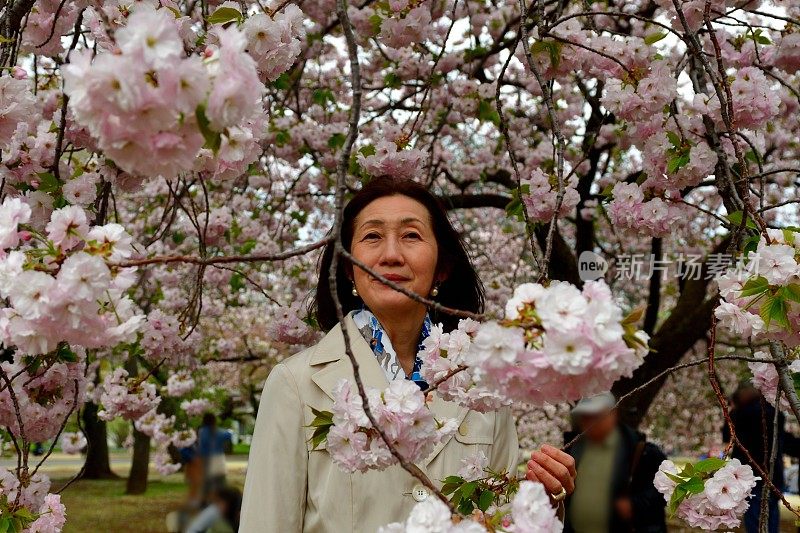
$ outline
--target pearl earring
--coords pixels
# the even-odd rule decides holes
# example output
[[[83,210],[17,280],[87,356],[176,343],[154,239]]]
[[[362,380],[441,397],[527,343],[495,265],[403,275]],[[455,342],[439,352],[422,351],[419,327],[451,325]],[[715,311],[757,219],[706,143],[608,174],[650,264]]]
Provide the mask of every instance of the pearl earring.
[[[434,297],[438,296],[439,292],[438,286],[434,286],[430,293],[431,297]]]
[[[352,292],[351,290],[352,295],[356,297],[359,296],[358,292],[356,288],[355,283],[353,283]]]

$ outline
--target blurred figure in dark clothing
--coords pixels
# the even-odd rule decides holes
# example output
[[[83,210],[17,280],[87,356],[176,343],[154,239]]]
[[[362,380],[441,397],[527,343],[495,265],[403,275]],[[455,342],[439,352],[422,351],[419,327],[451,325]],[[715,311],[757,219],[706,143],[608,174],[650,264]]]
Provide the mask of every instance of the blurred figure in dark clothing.
[[[771,453],[775,408],[767,402],[750,381],[740,383],[733,395],[730,416],[737,438],[741,444],[764,471],[769,471],[768,458]],[[783,413],[778,412],[778,432],[777,451],[772,480],[773,484],[780,489],[784,490],[784,477],[783,454],[800,457],[800,439],[786,432],[784,426],[785,420]],[[745,514],[743,522],[747,533],[757,533],[758,529],[763,481],[758,481],[753,491],[749,507]],[[777,496],[771,491],[768,505],[769,513],[768,532],[775,533],[779,532],[779,509]],[[732,457],[738,459],[744,464],[752,464],[743,450],[738,446],[733,446]],[[722,428],[723,440],[727,443],[731,438],[730,431],[726,423]],[[754,466],[754,475],[760,476]],[[767,450],[763,449],[766,440]]]
[[[577,475],[575,492],[566,500],[565,533],[666,533],[665,498],[655,489],[653,481],[660,464],[666,457],[656,445],[647,442],[644,435],[619,421],[612,393],[607,392],[580,401],[572,411],[574,424],[580,432],[586,431],[584,437],[566,450],[576,461]],[[577,433],[565,434],[565,442],[569,442]]]

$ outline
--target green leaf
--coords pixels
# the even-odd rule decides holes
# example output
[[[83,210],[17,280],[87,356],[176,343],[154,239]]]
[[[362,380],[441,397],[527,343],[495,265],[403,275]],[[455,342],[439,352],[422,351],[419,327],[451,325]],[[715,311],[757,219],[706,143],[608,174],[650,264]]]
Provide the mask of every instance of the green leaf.
[[[716,471],[724,466],[726,462],[722,459],[714,457],[710,457],[700,461],[694,465],[695,472],[704,473],[711,473]]]
[[[793,283],[786,286],[782,287],[780,291],[785,299],[800,303],[800,285]]]
[[[690,156],[688,151],[684,153],[673,157],[668,161],[667,168],[667,172],[670,174],[674,173],[678,170],[690,162]]]
[[[751,235],[744,243],[742,251],[743,254],[754,253],[756,252],[760,239],[760,235]]]
[[[681,484],[686,481],[685,478],[679,476],[668,472],[664,472],[665,475],[673,481],[680,485]]]
[[[769,282],[764,276],[758,276],[757,277],[751,278],[743,285],[741,295],[743,297],[751,296],[763,293],[769,290]]]
[[[465,480],[462,477],[454,475],[451,475],[444,479],[442,483],[449,484],[453,483],[460,484],[458,485],[463,484]]]
[[[674,515],[678,507],[683,500],[687,497],[688,493],[686,490],[679,486],[676,486],[669,503],[668,508],[670,515]]]
[[[335,133],[328,139],[327,143],[328,147],[334,150],[340,148],[344,145],[346,139],[346,135],[342,133]]]
[[[205,147],[210,149],[216,154],[221,144],[221,134],[212,130],[210,127],[210,122],[205,113],[205,104],[199,104],[196,109],[196,116],[199,128],[205,140]]]
[[[464,62],[470,62],[477,58],[481,57],[488,52],[488,48],[482,46],[478,46],[473,48],[465,50],[464,53]]]
[[[473,482],[467,482],[462,485],[460,490],[465,498],[469,498],[475,491],[478,485],[474,480]]]
[[[647,45],[651,45],[661,40],[667,36],[667,32],[660,32],[658,33],[650,34],[646,36],[644,40]]]
[[[243,275],[235,271],[232,275],[229,282],[231,288],[233,292],[238,292],[246,286]]]
[[[462,499],[458,507],[459,512],[464,515],[468,515],[472,513],[474,509],[474,505],[471,499]]]
[[[390,72],[384,76],[383,80],[385,86],[389,88],[396,89],[402,86],[402,80],[399,75],[394,72]]]
[[[11,518],[8,516],[0,516],[0,533],[7,533],[10,525]]]
[[[279,90],[286,90],[290,88],[289,78],[288,74],[284,72],[272,83],[273,87]]]
[[[675,132],[671,131],[667,131],[666,135],[667,135],[668,139],[672,145],[676,148],[680,148],[682,143],[680,136],[678,136]]]
[[[704,488],[704,481],[698,477],[694,477],[689,480],[681,484],[684,490],[691,494],[698,494],[703,492]]]
[[[742,222],[742,211],[735,211],[725,216],[733,225],[740,226]],[[754,221],[748,217],[746,223],[746,227],[753,229],[758,229]]]
[[[319,105],[324,107],[328,101],[335,102],[335,97],[330,89],[315,89],[312,94],[312,98],[313,102]]]
[[[486,490],[481,492],[478,501],[478,508],[485,513],[494,500],[494,492]]]
[[[236,21],[238,23],[243,22],[243,14],[238,10],[231,7],[220,7],[213,12],[208,18],[207,21],[212,24],[224,24]]]
[[[621,322],[622,325],[629,325],[637,324],[641,320],[644,315],[645,310],[645,306],[639,306],[631,311],[627,316],[625,316]]]
[[[275,135],[275,142],[276,146],[281,147],[287,144],[291,141],[291,136],[287,130],[278,130]]]
[[[500,118],[495,106],[491,100],[481,100],[479,103],[477,113],[477,118],[483,122],[490,122],[496,125],[500,125]]]
[[[375,35],[381,31],[381,27],[383,19],[379,14],[375,13],[376,14],[371,15],[368,20],[370,24],[371,30]]]
[[[768,327],[772,321],[776,322],[780,325],[789,330],[789,325],[787,313],[788,311],[786,302],[782,296],[778,294],[768,296],[758,312],[765,323],[766,327]]]
[[[455,483],[449,483],[443,485],[441,490],[443,495],[448,495],[452,493],[459,488],[460,485]]]
[[[43,172],[37,174],[39,178],[39,186],[37,190],[47,193],[52,193],[60,189],[61,185],[59,181],[52,173],[48,172]]]

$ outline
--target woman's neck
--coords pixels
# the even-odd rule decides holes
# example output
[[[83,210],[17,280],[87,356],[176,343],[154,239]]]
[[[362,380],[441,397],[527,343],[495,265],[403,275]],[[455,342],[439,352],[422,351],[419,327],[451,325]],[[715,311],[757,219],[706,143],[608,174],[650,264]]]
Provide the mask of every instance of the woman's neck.
[[[411,312],[393,313],[389,316],[373,312],[391,341],[396,353],[397,358],[406,375],[411,372],[416,355],[419,337],[427,310],[423,305]]]

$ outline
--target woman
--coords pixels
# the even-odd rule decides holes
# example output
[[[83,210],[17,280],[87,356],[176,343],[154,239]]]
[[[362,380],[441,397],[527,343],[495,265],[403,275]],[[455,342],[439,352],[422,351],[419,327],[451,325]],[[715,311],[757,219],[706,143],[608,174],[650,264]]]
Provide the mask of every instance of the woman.
[[[321,327],[329,332],[318,344],[281,362],[273,369],[264,385],[249,459],[241,523],[241,532],[372,532],[389,522],[403,520],[416,502],[435,496],[397,464],[383,471],[347,474],[334,465],[324,445],[311,449],[313,409],[331,411],[333,390],[340,378],[354,379],[351,363],[346,354],[341,326],[337,321],[328,277],[335,252],[330,244],[322,254],[316,298],[312,309]],[[483,288],[460,239],[438,201],[424,187],[412,181],[383,177],[370,181],[345,207],[342,228],[343,246],[359,260],[388,279],[417,294],[427,295],[446,306],[481,313],[483,306]],[[415,355],[431,323],[443,322],[445,332],[457,327],[457,317],[428,315],[426,306],[396,291],[343,260],[338,264],[337,293],[346,315],[345,324],[364,386],[384,389],[393,379],[413,379],[424,390],[427,386],[419,375],[420,362]],[[460,424],[457,433],[437,446],[429,457],[417,464],[435,484],[457,472],[464,457],[483,450],[492,470],[516,472],[519,452],[515,424],[509,409],[482,414],[443,400],[434,394],[429,406],[436,418],[456,418]],[[573,490],[575,473],[571,457],[552,447],[546,447],[528,462],[528,479],[540,480],[552,494],[562,497]]]

